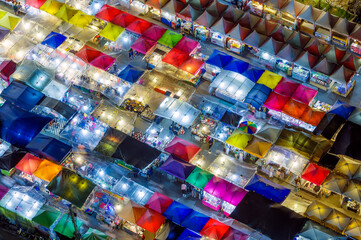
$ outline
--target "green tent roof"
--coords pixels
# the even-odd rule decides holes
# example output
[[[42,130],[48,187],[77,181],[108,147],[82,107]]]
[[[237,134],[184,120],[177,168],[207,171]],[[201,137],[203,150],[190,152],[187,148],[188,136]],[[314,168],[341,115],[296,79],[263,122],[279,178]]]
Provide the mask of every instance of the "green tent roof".
[[[31,220],[47,228],[51,228],[50,227],[56,220],[60,215],[61,213],[55,209],[44,205],[38,212],[34,218]]]
[[[82,237],[83,240],[104,240],[108,239],[108,236],[102,232],[98,230],[90,228],[88,230]]]
[[[60,220],[54,229],[54,231],[55,231],[61,234],[70,238],[73,238],[75,230],[74,225],[71,219],[71,216],[69,215],[64,215]],[[83,222],[76,218],[75,219],[77,228],[79,231],[80,226],[84,223]]]
[[[181,40],[182,36],[182,35],[169,30],[167,30],[157,42],[163,45],[168,46],[170,48],[172,48]]]
[[[190,184],[198,188],[203,189],[213,176],[214,175],[210,173],[197,167],[196,167],[187,178],[186,181]]]
[[[226,141],[226,143],[232,145],[232,146],[243,150],[248,144],[251,140],[253,136],[249,134],[247,134],[243,131],[239,129],[236,129],[232,134]]]

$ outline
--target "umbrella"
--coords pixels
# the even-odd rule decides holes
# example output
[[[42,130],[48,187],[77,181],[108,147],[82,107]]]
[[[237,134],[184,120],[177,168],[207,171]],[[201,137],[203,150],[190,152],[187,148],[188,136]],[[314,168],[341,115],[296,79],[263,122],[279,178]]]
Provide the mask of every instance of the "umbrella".
[[[325,180],[323,184],[322,185],[324,188],[337,193],[342,194],[347,184],[348,180],[348,179],[334,174],[330,174]]]
[[[319,220],[321,221],[327,218],[327,217],[331,212],[332,210],[333,209],[317,201],[312,202],[307,208],[305,212],[305,215],[313,219]]]
[[[83,240],[104,240],[108,239],[108,236],[102,232],[98,230],[90,228],[88,230],[82,237]]]
[[[331,171],[327,169],[319,166],[311,162],[303,173],[301,177],[304,179],[317,185],[321,185],[322,183],[330,172]]]
[[[173,200],[166,196],[157,192],[154,192],[154,193],[148,201],[145,206],[145,207],[153,210],[159,213],[164,213],[171,204],[172,204]]]
[[[348,236],[352,237],[359,240],[361,239],[361,221],[360,221],[356,219],[352,219],[352,220],[346,228],[345,227],[344,234],[346,234]]]
[[[253,122],[248,121],[244,121],[240,123],[238,127],[240,130],[249,134],[253,134],[256,133],[257,129],[256,123],[255,125]]]
[[[31,153],[26,153],[26,154],[22,159],[16,166],[17,169],[31,175],[32,174],[35,172],[42,161],[43,160],[39,158],[30,154]]]
[[[230,227],[214,219],[210,219],[201,231],[200,234],[216,240],[220,240],[223,237]]]
[[[338,211],[333,209],[331,213],[329,215],[325,220],[326,225],[333,229],[334,229],[341,232],[346,228],[349,223],[350,223],[351,219],[350,217]]]

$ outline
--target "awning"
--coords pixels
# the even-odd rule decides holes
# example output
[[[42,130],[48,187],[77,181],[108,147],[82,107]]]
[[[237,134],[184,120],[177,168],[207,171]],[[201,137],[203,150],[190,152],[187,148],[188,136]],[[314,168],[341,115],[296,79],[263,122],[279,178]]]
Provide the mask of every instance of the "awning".
[[[239,129],[236,129],[226,141],[226,143],[232,146],[243,150],[248,144],[252,139],[254,137],[251,135],[246,133]]]
[[[234,58],[226,65],[225,65],[223,69],[226,70],[234,72],[241,74],[242,73],[248,69],[249,65],[248,63],[236,58]]]
[[[183,160],[188,162],[194,158],[198,153],[201,149],[197,146],[182,139],[178,137],[175,137],[167,146],[164,150],[165,151]]]
[[[281,111],[286,103],[288,102],[289,98],[288,96],[284,96],[279,94],[275,92],[271,92],[266,101],[264,102],[263,107],[265,107],[272,110],[277,111]]]
[[[310,218],[317,221],[321,221],[325,220],[332,210],[332,208],[320,202],[316,201],[314,201],[308,206],[306,212],[305,210],[305,215]]]
[[[167,173],[180,179],[185,180],[190,174],[193,170],[194,170],[195,166],[187,162],[180,159],[177,159],[171,156],[162,164],[159,169]]]
[[[256,109],[258,109],[261,107],[268,97],[269,94],[271,93],[272,89],[262,84],[256,83],[256,84],[251,90],[248,94],[244,101],[244,103],[247,103],[251,105]]]
[[[313,109],[311,107],[307,107],[300,118],[300,120],[306,123],[316,127],[321,121],[324,116],[325,116],[325,112]]]
[[[310,163],[304,171],[301,177],[306,180],[319,186],[320,185],[321,185],[330,172],[331,171],[327,169],[319,166],[314,163]]]
[[[67,38],[66,36],[60,34],[55,32],[51,32],[42,42],[42,44],[54,49],[55,49],[61,45]]]
[[[222,238],[229,229],[230,227],[214,219],[210,219],[206,224],[202,230],[201,230],[200,234],[216,240],[221,240]]]
[[[200,44],[198,42],[193,40],[186,37],[182,37],[181,40],[173,47],[183,52],[190,54],[196,49],[200,48]]]
[[[154,234],[156,233],[164,222],[165,221],[165,217],[156,212],[152,210],[148,209],[141,217],[137,222],[137,225],[146,230]]]
[[[136,68],[131,65],[127,65],[117,76],[122,79],[130,83],[134,83],[138,81],[138,80],[144,72]]]
[[[286,78],[282,78],[280,82],[279,82],[274,90],[274,92],[278,93],[278,94],[290,97],[294,94],[299,85],[300,84],[292,80]]]
[[[105,3],[99,11],[99,12],[95,14],[95,17],[102,19],[106,21],[111,21],[118,15],[124,12],[122,12],[122,11],[106,4]]]
[[[32,219],[32,221],[37,223],[49,229],[58,218],[61,214],[61,212],[60,212],[54,208],[44,205]]]
[[[272,143],[267,142],[260,139],[256,137],[253,137],[252,139],[244,149],[244,151],[250,153],[250,154],[259,158],[264,158],[264,157],[267,153],[272,145]]]
[[[193,210],[182,204],[176,201],[174,201],[167,209],[163,214],[168,220],[172,221],[177,224],[182,225],[181,223],[193,212]]]
[[[33,174],[35,176],[41,179],[49,182],[52,181],[53,178],[57,176],[57,175],[62,169],[62,167],[61,166],[49,161],[45,159],[39,164],[39,165],[37,169]]]
[[[159,213],[163,214],[172,203],[174,201],[170,198],[164,195],[157,192],[154,192],[154,193],[148,201],[145,206],[146,208],[151,209]]]
[[[35,156],[30,154],[31,153],[26,153],[26,154],[16,166],[17,169],[23,172],[31,175],[32,174],[36,171],[40,164],[43,160]]]
[[[274,89],[281,80],[282,78],[283,77],[277,74],[266,70],[262,75],[257,82],[258,84],[262,84],[272,89]]]
[[[234,58],[229,55],[225,53],[218,50],[214,50],[207,60],[206,63],[212,65],[216,66],[223,69],[223,68]]]
[[[126,29],[127,30],[136,34],[141,35],[150,27],[153,25],[153,24],[145,20],[139,19],[136,20],[132,22],[132,23],[125,27]],[[114,24],[116,20],[116,17],[113,21]]]
[[[120,26],[114,24],[110,22],[105,26],[105,28],[98,34],[101,36],[107,39],[112,41],[116,41],[119,36],[124,30],[124,28]]]
[[[163,35],[166,31],[167,29],[164,28],[158,25],[153,25],[147,29],[142,35],[142,36],[154,41],[158,41]]]
[[[131,50],[132,49],[145,55],[156,45],[156,41],[149,39],[146,37],[142,36],[136,40],[131,46]]]
[[[198,233],[203,229],[205,225],[210,219],[211,218],[203,214],[193,210],[181,223],[182,226],[187,228]]]
[[[203,190],[203,189],[211,179],[213,176],[214,175],[204,170],[197,167],[196,167],[187,178],[186,181],[190,184],[198,188]]]
[[[183,70],[193,75],[194,75],[198,74],[202,67],[203,67],[204,63],[204,61],[189,56],[179,67],[179,69]]]
[[[166,46],[170,48],[174,48],[175,46],[183,37],[181,34],[168,30],[166,30],[166,31],[158,41],[158,43],[159,43]],[[182,50],[181,52],[183,52]]]

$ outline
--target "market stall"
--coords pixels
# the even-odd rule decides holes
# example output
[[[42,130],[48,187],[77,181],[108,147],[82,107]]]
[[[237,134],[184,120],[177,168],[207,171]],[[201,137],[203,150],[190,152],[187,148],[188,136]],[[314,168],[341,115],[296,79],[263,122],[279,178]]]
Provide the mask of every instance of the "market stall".
[[[213,138],[218,140],[222,142],[224,142],[230,137],[232,133],[235,128],[235,127],[229,125],[222,122],[219,122],[213,134],[212,135]]]
[[[272,145],[272,144],[266,141],[264,141],[256,137],[253,137],[252,139],[244,149],[244,151],[256,157],[260,158],[264,158],[264,157],[267,153]]]
[[[331,42],[331,31],[334,26],[338,20],[339,18],[333,15],[329,12],[328,11],[326,12],[322,12],[315,22],[315,36],[319,38],[328,42]]]
[[[218,17],[211,14],[206,10],[193,22],[193,26],[194,36],[198,39],[202,39],[200,40],[204,41],[209,38],[210,38],[211,34],[210,28],[211,28],[216,21],[217,21]]]
[[[201,196],[201,192],[202,193],[204,188],[211,179],[213,176],[214,175],[198,167],[196,167],[190,174],[187,178],[186,181],[187,183],[191,184],[194,188],[196,192],[196,196]],[[192,163],[195,163],[195,160],[193,160]],[[199,161],[201,160],[197,160],[197,162]]]
[[[261,107],[268,97],[272,90],[268,87],[262,84],[258,83],[256,83],[249,93],[247,95],[244,101],[244,103],[246,103],[252,106],[253,107],[257,110]],[[272,81],[272,79],[269,79],[265,81]]]
[[[258,54],[258,56],[261,61],[268,69],[272,69],[275,67],[277,58],[276,55],[281,49],[282,48],[284,44],[283,43],[273,39],[274,38],[270,38],[264,42],[258,49],[260,50]]]
[[[176,13],[176,15],[179,19],[181,22],[181,32],[185,34],[194,34],[193,21],[195,21],[201,15],[203,11],[199,10],[198,9],[193,7],[189,4],[188,4],[178,13]]]
[[[342,96],[345,97],[351,92],[355,84],[356,80],[356,72],[346,67],[342,66],[340,66],[330,77],[330,78],[333,82],[332,88],[332,92]]]
[[[206,69],[207,73],[211,74],[213,78],[213,76],[214,76],[222,70],[232,59],[233,58],[229,55],[220,51],[216,50],[214,50],[207,60],[206,63]]]
[[[301,187],[305,190],[314,194],[318,194],[321,189],[320,186],[329,174],[330,172],[331,171],[327,169],[319,166],[314,163],[310,163],[307,167],[303,172],[301,178]]]
[[[316,64],[311,73],[310,84],[311,84],[321,89],[326,90],[331,86],[331,80],[330,82],[329,76],[333,73],[335,68],[336,68],[336,65],[328,61],[324,58]]]
[[[185,4],[182,2],[176,2],[170,1],[164,5],[161,9],[160,18],[161,16],[160,21],[165,24],[173,28],[175,28],[177,23],[177,18],[176,14],[182,10],[184,8]]]
[[[320,10],[310,5],[303,8],[299,15],[297,17],[298,21],[300,21],[300,31],[312,35],[314,34],[314,25],[316,20],[318,19],[322,12],[322,10]]]
[[[58,173],[62,170],[62,168],[61,166],[54,163],[45,159],[39,164],[39,165],[37,169],[33,174],[35,176],[40,179],[48,182],[52,181],[52,179],[56,177]]]
[[[211,208],[217,211],[221,208],[221,204],[222,200],[221,199],[227,192],[227,190],[232,184],[222,179],[215,176],[207,183],[208,184],[204,187],[203,198],[202,203],[206,206]]]
[[[201,143],[206,143],[210,141],[210,136],[212,132],[213,132],[217,125],[217,123],[213,120],[204,116],[205,115],[201,115],[199,120],[198,123],[193,126],[192,125],[191,132],[192,136],[198,141],[203,142]]]
[[[255,136],[264,140],[272,143],[276,142],[282,130],[282,126],[273,125],[269,124],[266,124],[260,128],[255,135]]]
[[[236,53],[241,53],[244,49],[244,44],[241,42],[253,31],[249,29],[241,26],[242,25],[237,24],[235,27],[228,32],[226,41],[226,45],[229,50]]]
[[[186,227],[186,228],[198,233],[203,229],[206,224],[210,219],[211,218],[203,214],[193,210],[191,212],[181,223],[182,226]]]
[[[157,234],[157,233],[161,228],[165,220],[165,217],[158,213],[152,210],[148,209],[147,210],[142,216],[141,216],[137,222],[137,225],[145,229],[144,234],[145,239],[148,240],[154,239]]]
[[[292,0],[287,3],[286,3],[281,7],[280,12],[279,20],[281,24],[287,27],[289,27],[293,29],[296,29],[297,27],[297,17],[302,11],[305,7],[305,5],[301,3],[294,0]]]
[[[332,29],[332,43],[341,47],[343,47],[345,48],[349,46],[349,35],[352,34],[352,33],[356,26],[357,25],[352,22],[351,22],[344,18],[339,18],[338,20]]]
[[[355,27],[355,30],[349,35],[350,43],[350,50],[355,53],[361,55],[361,27]]]
[[[211,42],[221,47],[225,47],[226,45],[227,35],[231,30],[234,26],[234,25],[232,22],[228,21],[222,17],[211,27]]]
[[[159,169],[175,177],[184,181],[190,174],[190,173],[194,170],[195,166],[187,162],[180,159],[178,159],[175,157],[170,156],[162,165]]]
[[[292,77],[298,80],[305,82],[310,78],[310,74],[311,70],[316,64],[318,61],[318,57],[308,52],[305,51],[301,53],[300,54],[295,60],[292,72]]]
[[[154,192],[153,194],[145,205],[146,208],[151,209],[161,214],[163,214],[168,208],[172,203],[173,201],[172,199],[164,195],[157,192]]]
[[[57,223],[55,227],[54,226],[54,231],[65,236],[69,238],[73,238],[75,233],[75,226],[78,230],[83,224],[83,222],[78,218],[73,218],[68,214],[64,214]]]
[[[280,59],[276,60],[276,68],[287,74],[288,76],[292,76],[292,71],[295,59],[298,57],[301,51],[301,49],[292,47],[290,44],[287,44],[278,52],[277,57]]]
[[[161,9],[167,4],[168,0],[149,0],[145,2],[145,13],[149,15],[150,15],[150,17],[159,21],[161,20]]]
[[[158,43],[163,45],[171,49],[175,47],[176,45],[183,37],[182,35],[172,31],[168,30],[166,30],[162,36],[158,39]]]
[[[230,228],[229,226],[214,219],[210,219],[206,224],[202,230],[201,230],[200,234],[207,237],[218,240],[222,239],[222,238],[227,232]]]
[[[163,214],[167,219],[177,224],[181,225],[181,224],[193,211],[192,209],[176,201],[173,201],[172,203]]]
[[[134,202],[142,206],[146,204],[153,194],[154,192],[130,179],[123,176],[117,183],[113,188],[112,191],[113,192],[121,196],[127,197],[128,198]]]

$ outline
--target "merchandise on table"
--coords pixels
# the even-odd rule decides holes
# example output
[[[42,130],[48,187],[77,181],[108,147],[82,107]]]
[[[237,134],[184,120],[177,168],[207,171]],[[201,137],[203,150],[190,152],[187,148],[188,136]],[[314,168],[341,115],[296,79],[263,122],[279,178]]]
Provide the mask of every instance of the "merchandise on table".
[[[227,47],[228,47],[230,51],[237,53],[241,53],[244,47],[244,44],[239,41],[239,40],[232,38],[227,38]]]
[[[203,26],[196,24],[193,25],[194,32],[194,36],[198,39],[199,39],[204,42],[204,41],[210,37],[210,30],[207,28]]]
[[[298,80],[305,82],[309,79],[310,75],[310,71],[307,69],[302,67],[295,64],[292,71],[292,77]]]
[[[217,211],[220,209],[222,200],[206,192],[203,192],[203,196],[202,203],[207,206]]]
[[[205,115],[201,115],[199,120],[200,122],[193,126],[191,130],[191,134],[194,135],[194,138],[199,141],[203,143],[206,143],[210,141],[210,135],[214,130],[217,125],[217,123],[213,120],[204,116]]]
[[[193,26],[191,22],[183,20],[179,20],[177,21],[181,21],[181,32],[188,35],[193,35]]]
[[[290,76],[292,75],[292,65],[293,67],[292,63],[285,60],[277,60],[276,63],[276,68],[280,70]]]
[[[141,0],[132,0],[130,4],[130,8],[135,11],[139,13],[145,13],[145,7],[146,9],[145,1]]]
[[[214,44],[219,46],[223,48],[224,46],[225,48],[226,42],[226,36],[220,33],[213,31],[211,33],[211,42]]]
[[[161,17],[160,21],[165,24],[175,29],[177,24],[177,18],[175,12],[175,8],[173,4],[173,2],[169,2],[163,7],[162,7],[160,15]]]
[[[311,84],[316,86],[324,90],[327,90],[331,81],[330,82],[329,76],[326,75],[318,72],[312,71],[311,74],[310,82]]]
[[[252,1],[251,2],[250,7],[250,11],[255,14],[259,16],[263,16],[263,4],[255,0],[254,0]]]
[[[318,27],[316,30],[314,35],[319,38],[328,42],[331,41],[331,35],[330,37],[331,33],[330,30],[328,30],[324,28]]]
[[[276,61],[277,58],[273,56],[268,53],[263,51],[259,51],[258,55],[260,60],[261,60],[261,62],[265,63],[267,68],[273,69],[275,67]]]

